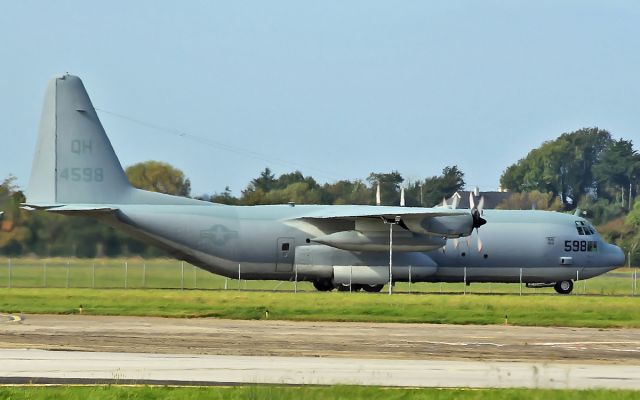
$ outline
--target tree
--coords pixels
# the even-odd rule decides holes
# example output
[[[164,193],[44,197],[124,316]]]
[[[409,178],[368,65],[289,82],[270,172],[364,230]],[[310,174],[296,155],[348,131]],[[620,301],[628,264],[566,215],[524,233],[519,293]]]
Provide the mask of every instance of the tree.
[[[377,185],[380,184],[381,196],[381,204],[390,205],[398,205],[400,200],[400,187],[404,180],[404,179],[398,171],[393,171],[390,173],[370,173],[367,180],[374,190],[376,190]]]
[[[264,192],[268,192],[274,188],[276,183],[275,176],[270,169],[267,167],[261,172],[259,177],[252,180],[247,190],[260,190]]]
[[[456,165],[446,167],[442,170],[442,174],[438,176],[435,175],[409,185],[405,193],[406,197],[406,204],[409,206],[421,206],[430,207],[441,203],[442,198],[447,198],[457,191],[461,190],[465,187],[464,174]]]
[[[495,207],[496,209],[511,210],[523,210],[530,209],[556,211],[560,211],[562,208],[559,197],[555,196],[550,192],[546,193],[542,193],[536,190],[529,192],[514,193]]]
[[[190,180],[186,177],[182,171],[165,162],[153,161],[147,161],[132,165],[126,168],[126,174],[133,186],[140,189],[178,196],[189,197],[191,189]]]
[[[612,141],[610,132],[597,128],[585,128],[572,132],[563,134],[555,140],[543,143],[539,148],[533,150],[524,158],[506,169],[500,179],[501,186],[506,189],[517,192],[538,190],[543,193],[551,192],[555,196],[560,196],[563,206],[568,209],[576,208],[579,198],[586,193],[593,196],[598,196],[598,183],[594,177],[593,167],[599,163],[605,149]]]
[[[236,197],[232,195],[231,189],[227,185],[223,193],[216,193],[208,200],[214,203],[224,204],[231,205],[235,205],[239,203],[239,201]]]
[[[593,167],[594,176],[600,186],[615,196],[619,188],[620,198],[620,204],[623,208],[628,196],[627,209],[631,210],[633,190],[633,185],[638,182],[638,176],[640,172],[640,156],[633,148],[632,141],[621,139],[620,140],[611,142],[603,152],[599,162]],[[625,194],[625,189],[628,189],[627,196]]]

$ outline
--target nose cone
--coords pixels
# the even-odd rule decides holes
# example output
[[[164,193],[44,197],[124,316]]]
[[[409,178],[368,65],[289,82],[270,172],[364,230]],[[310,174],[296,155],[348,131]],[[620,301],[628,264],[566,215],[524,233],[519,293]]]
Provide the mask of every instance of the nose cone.
[[[609,264],[611,266],[620,266],[624,264],[625,259],[625,255],[621,248],[617,246],[613,245],[607,245]]]

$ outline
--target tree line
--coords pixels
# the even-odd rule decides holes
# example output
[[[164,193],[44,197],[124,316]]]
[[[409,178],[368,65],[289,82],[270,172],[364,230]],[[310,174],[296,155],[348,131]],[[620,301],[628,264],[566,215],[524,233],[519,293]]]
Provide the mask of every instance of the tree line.
[[[343,180],[333,183],[320,184],[313,178],[296,171],[276,176],[269,168],[265,168],[259,175],[251,181],[239,197],[234,197],[228,187],[223,192],[210,196],[205,195],[196,197],[203,200],[232,205],[256,205],[294,202],[298,204],[375,204],[376,186],[380,183],[382,204],[398,205],[400,201],[400,185],[405,186],[405,201],[407,206],[432,206],[444,197],[464,187],[464,175],[457,166],[443,168],[442,174],[431,176],[419,181],[407,182],[397,170],[389,173],[371,173],[366,180]],[[67,217],[45,212],[29,212],[21,209],[19,205],[25,201],[25,194],[15,186],[15,177],[9,177],[0,184],[0,209],[5,211],[0,230],[0,254],[7,256],[18,256],[33,255],[43,257],[67,256],[84,257],[106,256],[111,257],[137,255],[147,257],[165,255],[162,251],[132,238],[90,218],[80,217]],[[182,171],[166,163],[157,161],[148,161],[128,167],[125,172],[133,186],[142,189],[180,196],[191,197],[191,182]]]
[[[513,193],[497,208],[510,209],[534,209],[574,212],[577,207],[600,228],[606,239],[617,243],[640,257],[640,202],[635,202],[640,183],[640,158],[631,140],[613,138],[608,131],[597,128],[584,128],[573,132],[566,133],[532,150],[520,160],[505,169],[500,179],[501,187]],[[405,205],[431,207],[465,187],[464,174],[457,165],[445,167],[439,174],[412,181],[405,179],[398,171],[384,172],[373,172],[363,179],[345,180],[329,183],[319,183],[312,177],[296,171],[276,176],[270,168],[265,168],[236,197],[227,186],[222,192],[195,197],[202,200],[231,205],[246,205],[279,204],[291,202],[298,204],[348,204],[375,205],[377,185],[381,187],[381,205],[399,205],[401,188],[405,188]],[[154,256],[164,254],[158,250],[87,218],[78,217],[70,218],[43,212],[26,212],[18,207],[24,200],[24,194],[15,185],[15,178],[9,177],[0,184],[0,210],[5,211],[0,230],[0,253],[5,255],[74,256],[84,257],[133,255]],[[190,180],[180,170],[164,162],[148,161],[128,167],[126,173],[133,186],[147,190],[187,197],[191,196]]]

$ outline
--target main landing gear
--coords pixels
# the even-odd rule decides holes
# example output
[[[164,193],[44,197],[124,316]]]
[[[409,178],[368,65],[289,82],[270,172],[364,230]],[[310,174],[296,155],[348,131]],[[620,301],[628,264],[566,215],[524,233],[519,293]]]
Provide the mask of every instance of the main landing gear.
[[[332,281],[330,280],[315,280],[317,281],[313,281],[313,286],[319,291],[325,292],[327,291],[331,291],[334,289],[334,285]]]
[[[375,284],[371,285],[367,284],[351,284],[351,289],[347,283],[347,285],[341,284],[337,284],[337,290],[344,292],[356,292],[362,290],[369,292],[379,292],[383,289],[384,285],[382,284]],[[335,288],[334,283],[330,280],[318,280],[313,282],[313,286],[319,291],[328,292],[326,291],[331,291]]]
[[[556,282],[554,286],[555,291],[560,294],[569,294],[572,292],[573,288],[573,281],[569,280],[565,280],[557,282]]]

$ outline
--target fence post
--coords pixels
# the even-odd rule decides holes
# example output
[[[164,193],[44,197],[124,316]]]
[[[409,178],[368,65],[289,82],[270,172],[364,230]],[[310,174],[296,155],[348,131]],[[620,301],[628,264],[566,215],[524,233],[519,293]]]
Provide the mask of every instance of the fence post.
[[[184,290],[184,261],[181,261],[181,290]]]
[[[197,289],[197,268],[194,264],[193,266],[194,278],[194,289]]]
[[[67,260],[66,271],[66,281],[65,288],[69,288],[70,269],[70,264],[69,260]]]
[[[352,267],[354,266],[350,266],[350,272],[349,287],[349,291],[351,294],[352,290]]]
[[[465,265],[463,275],[463,294],[466,295],[466,291],[467,273],[467,268]]]
[[[227,290],[228,288],[228,279],[229,278],[225,277],[224,288],[224,290]]]
[[[297,263],[294,263],[294,293],[297,293],[298,273],[297,268]]]
[[[635,267],[634,276],[634,289],[633,294],[635,297],[637,288],[637,283],[638,267]]]
[[[238,267],[238,290],[241,290],[241,265],[239,262]]]
[[[522,268],[520,268],[519,273],[519,295],[522,296],[522,288],[523,272]]]
[[[411,293],[412,277],[412,267],[413,266],[409,265],[409,290],[408,288],[409,293]]]
[[[579,271],[577,268],[576,273],[576,282],[579,281]],[[576,290],[576,291],[576,296],[578,293],[577,294],[578,290]]]

